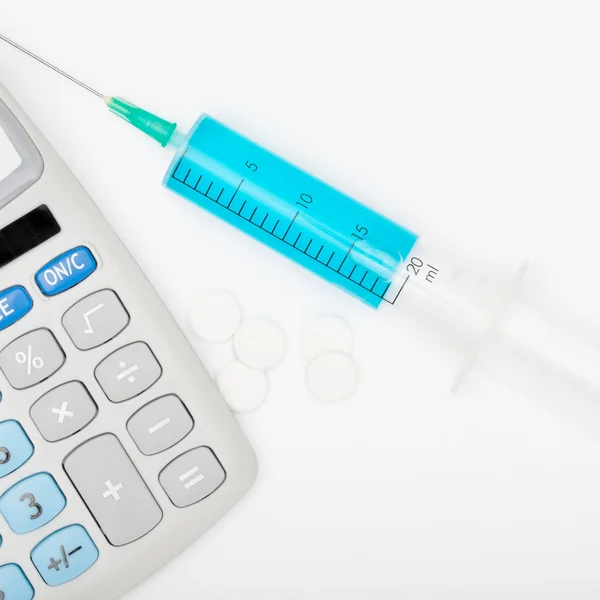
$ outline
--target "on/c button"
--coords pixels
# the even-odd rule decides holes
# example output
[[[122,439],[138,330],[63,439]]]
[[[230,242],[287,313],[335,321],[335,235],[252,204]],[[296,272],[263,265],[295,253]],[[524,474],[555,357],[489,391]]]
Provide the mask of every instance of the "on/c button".
[[[85,279],[94,272],[97,267],[97,262],[90,250],[86,246],[81,246],[70,250],[58,256],[41,268],[36,274],[35,279],[41,291],[47,296],[53,296],[61,293],[73,287]]]

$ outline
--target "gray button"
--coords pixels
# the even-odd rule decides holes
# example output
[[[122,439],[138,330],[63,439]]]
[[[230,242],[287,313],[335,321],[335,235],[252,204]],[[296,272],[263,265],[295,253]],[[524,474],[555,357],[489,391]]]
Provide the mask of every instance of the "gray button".
[[[181,508],[186,507],[202,500],[211,494],[225,481],[226,475],[224,470],[212,451],[207,447],[200,447],[189,451],[175,459],[162,470],[159,476],[159,480],[174,505]]]
[[[63,364],[65,360],[65,356],[60,346],[51,332],[46,329],[38,329],[22,336],[4,348],[0,354],[0,368],[12,386],[17,389],[24,389],[37,384],[53,375]]]
[[[152,530],[162,520],[162,511],[119,441],[113,434],[103,434],[84,443],[68,455],[63,462],[65,470],[110,543],[115,546],[121,546],[132,542],[142,537]]]
[[[128,400],[140,394],[152,386],[160,377],[162,373],[161,367],[147,344],[140,342],[136,342],[120,349],[110,355],[98,365],[95,371],[96,378],[111,402],[119,402]]]
[[[87,350],[101,345],[117,336],[129,324],[129,315],[116,294],[110,290],[102,290],[84,298],[67,311],[63,317],[63,325],[76,347],[82,350]]]
[[[179,398],[174,395],[169,395],[153,401],[138,410],[128,421],[127,428],[134,441],[142,453],[146,455],[151,455],[159,453],[173,446],[183,439],[193,428],[193,419]]]
[[[55,442],[73,435],[89,424],[94,418],[98,411],[97,407],[86,388],[82,383],[74,381],[62,385],[50,391],[33,404],[29,414],[42,435],[48,442]]]

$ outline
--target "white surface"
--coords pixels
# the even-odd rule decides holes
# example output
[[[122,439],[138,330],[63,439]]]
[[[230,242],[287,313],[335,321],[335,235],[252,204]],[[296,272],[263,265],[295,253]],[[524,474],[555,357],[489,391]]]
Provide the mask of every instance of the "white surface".
[[[21,164],[21,160],[5,132],[0,127],[0,181],[1,181],[12,172]]]
[[[269,390],[269,382],[266,374],[264,371],[252,368],[238,361],[233,361],[219,372],[216,379],[218,387],[230,408],[236,412],[246,412],[254,410],[258,407],[266,400]]]
[[[194,334],[204,341],[215,343],[227,341],[233,336],[241,321],[241,308],[238,302],[230,293],[220,290],[209,290],[201,293],[193,300],[189,312],[189,323]]]
[[[270,398],[260,409],[239,418],[259,454],[261,473],[252,494],[196,546],[129,596],[128,600],[191,599],[224,600],[347,600],[596,599],[600,591],[600,403],[552,402],[545,393],[531,394],[500,380],[468,381],[459,397],[445,393],[447,347],[440,349],[436,329],[399,317],[396,331],[374,312],[159,186],[171,156],[106,113],[98,100],[3,46],[0,50],[0,76],[36,121],[104,211],[183,327],[192,298],[207,286],[230,289],[249,313],[273,316],[289,335],[289,358],[272,374]],[[203,110],[384,212],[410,215],[471,253],[528,257],[554,285],[547,301],[577,306],[574,314],[598,326],[598,301],[600,117],[598,10],[596,2],[434,2],[305,0],[301,2],[173,0],[169,3],[107,0],[101,4],[71,0],[4,2],[0,28],[106,92],[122,95],[189,127]],[[328,405],[310,398],[298,341],[306,319],[326,311],[341,315],[353,328],[362,387],[348,402]]]
[[[301,345],[303,353],[306,359],[310,360],[322,354],[335,351],[346,354],[351,354],[354,343],[354,337],[351,329],[346,321],[334,315],[320,315],[311,319],[305,326],[302,334]]]
[[[264,317],[254,317],[245,320],[235,333],[233,343],[236,354],[241,361],[247,365],[256,369],[268,370],[280,363],[286,353],[287,345],[287,339],[280,325],[271,319]]]
[[[328,353],[315,358],[308,366],[306,370],[306,379],[309,389],[318,399],[328,402],[338,402],[349,398],[356,390],[358,386],[358,370],[356,364],[352,358],[344,354],[334,353]]]

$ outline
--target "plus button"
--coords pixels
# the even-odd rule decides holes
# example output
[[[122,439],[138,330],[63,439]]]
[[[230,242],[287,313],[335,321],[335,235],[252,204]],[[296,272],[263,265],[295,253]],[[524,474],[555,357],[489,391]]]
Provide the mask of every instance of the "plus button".
[[[104,483],[107,489],[103,494],[103,498],[107,498],[112,496],[116,502],[120,500],[120,496],[118,492],[123,489],[124,486],[120,483],[113,485],[109,480]]]

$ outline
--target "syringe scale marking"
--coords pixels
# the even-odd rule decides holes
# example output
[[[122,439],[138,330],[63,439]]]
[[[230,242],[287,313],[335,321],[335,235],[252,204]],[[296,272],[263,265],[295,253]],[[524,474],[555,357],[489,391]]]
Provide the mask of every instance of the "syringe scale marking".
[[[195,185],[191,185],[188,180],[192,172],[191,168],[187,170],[186,175],[181,179],[178,173],[187,153],[186,151],[181,157],[172,173],[171,178],[192,190],[199,195],[209,200],[231,213],[256,227],[268,235],[273,237],[300,252],[317,263],[342,277],[364,290],[389,304],[395,303],[404,287],[406,279],[393,300],[388,300],[386,296],[392,286],[392,282],[387,282],[384,288],[381,292],[375,290],[378,284],[382,283],[381,278],[376,275],[373,283],[365,283],[372,271],[356,262],[348,274],[341,271],[355,246],[355,241],[351,244],[337,268],[331,264],[337,254],[335,249],[326,261],[319,259],[326,245],[322,245],[314,256],[307,252],[315,239],[311,237],[304,249],[297,246],[304,232],[300,232],[293,243],[286,239],[301,213],[298,209],[282,236],[275,234],[281,223],[281,219],[277,220],[274,226],[270,229],[266,227],[268,219],[271,215],[267,212],[260,223],[253,220],[260,206],[255,206],[249,218],[241,214],[248,203],[245,199],[239,209],[232,208],[233,203],[246,179],[241,179],[227,205],[220,202],[224,189],[222,187],[216,199],[207,194],[215,182],[211,181],[204,192],[197,187],[205,174],[200,174]],[[360,281],[352,277],[359,266],[365,269]]]

